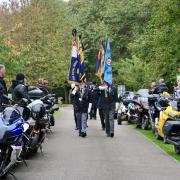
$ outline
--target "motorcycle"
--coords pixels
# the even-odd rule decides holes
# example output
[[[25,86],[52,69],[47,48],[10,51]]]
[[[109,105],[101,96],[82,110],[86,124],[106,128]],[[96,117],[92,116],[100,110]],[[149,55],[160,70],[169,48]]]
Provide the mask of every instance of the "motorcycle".
[[[159,113],[160,113],[162,107],[159,105],[159,101],[160,101],[159,95],[151,95],[149,98],[148,96],[149,110],[148,110],[150,122],[152,133],[155,134],[155,120],[159,117]]]
[[[155,122],[155,135],[157,139],[164,139],[164,142],[167,143],[174,145],[175,152],[178,154],[180,154],[180,99],[176,99],[171,101],[170,101],[168,106],[160,111],[160,113],[158,121]]]
[[[56,100],[55,95],[56,94],[50,94],[46,96],[45,96],[42,101],[43,101],[44,105],[46,109],[47,116],[49,120],[49,124],[48,128],[51,129],[51,126],[55,126],[55,120],[54,115],[55,111],[58,111],[59,109],[59,107]]]
[[[10,106],[6,107],[2,113],[0,113],[0,176],[1,178],[5,177],[9,174],[11,174],[14,178],[14,176],[11,172],[12,168],[17,164],[17,161],[20,156],[23,144],[22,139],[29,126],[24,120],[21,114],[18,109],[18,105],[13,105],[15,106]]]
[[[127,114],[128,110],[128,106],[131,101],[132,100],[129,100],[125,98],[122,97],[120,100],[118,108],[118,115],[117,113],[118,121],[117,119],[118,125],[121,125],[122,123],[122,121],[124,121],[128,120],[128,115]]]
[[[28,125],[29,123],[29,128],[27,131],[23,140],[24,142],[23,150],[22,152],[23,156],[25,156],[32,153],[37,153],[39,147],[42,153],[42,143],[43,143],[46,136],[46,129],[48,128],[49,120],[47,116],[46,110],[42,100],[36,100],[32,102],[26,107],[29,109],[30,115],[27,121]]]

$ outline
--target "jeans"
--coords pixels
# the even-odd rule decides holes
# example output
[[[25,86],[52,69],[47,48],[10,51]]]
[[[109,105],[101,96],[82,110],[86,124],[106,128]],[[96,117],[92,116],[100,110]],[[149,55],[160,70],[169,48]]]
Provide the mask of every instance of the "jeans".
[[[81,132],[86,133],[87,129],[87,113],[81,113],[81,129],[82,127]]]

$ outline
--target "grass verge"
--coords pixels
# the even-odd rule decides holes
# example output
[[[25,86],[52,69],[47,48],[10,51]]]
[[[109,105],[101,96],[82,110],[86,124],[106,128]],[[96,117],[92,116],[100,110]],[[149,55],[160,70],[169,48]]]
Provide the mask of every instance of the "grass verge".
[[[179,162],[180,162],[180,155],[177,155],[174,150],[174,146],[170,144],[165,144],[162,140],[158,140],[156,139],[154,134],[153,134],[151,130],[149,130],[137,129],[133,124],[133,128],[137,130],[149,139],[154,143],[157,145],[171,156]]]

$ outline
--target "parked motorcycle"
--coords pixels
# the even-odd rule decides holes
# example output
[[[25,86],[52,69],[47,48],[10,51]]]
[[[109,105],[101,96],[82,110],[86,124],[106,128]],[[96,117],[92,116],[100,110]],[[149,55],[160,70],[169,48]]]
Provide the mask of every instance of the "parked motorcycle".
[[[56,94],[50,94],[46,96],[45,96],[42,101],[43,101],[44,105],[46,109],[47,116],[49,120],[49,128],[50,130],[51,126],[55,126],[55,120],[54,115],[55,111],[58,111],[59,109],[59,107],[56,100],[55,95]]]
[[[157,122],[155,122],[155,134],[157,139],[164,139],[164,142],[167,142],[174,145],[175,152],[178,154],[180,154],[180,99],[175,99],[177,100],[170,101],[168,106],[160,111],[160,113],[159,118]]]
[[[17,160],[20,156],[20,153],[22,149],[23,144],[22,139],[24,134],[30,126],[26,123],[25,123],[23,118],[21,114],[18,109],[18,105],[13,105],[15,106],[10,106],[5,108],[3,112],[0,115],[0,177],[2,178],[11,173],[12,168],[16,165],[17,161]]]
[[[22,154],[25,156],[31,153],[36,153],[40,147],[41,151],[42,151],[42,143],[43,143],[46,136],[46,129],[48,128],[49,120],[46,111],[45,105],[44,105],[42,100],[36,100],[32,102],[27,106],[30,112],[30,116],[27,122],[29,124],[29,128],[27,131],[23,140],[24,142],[23,150]]]
[[[118,125],[121,125],[122,123],[122,121],[128,121],[128,115],[127,114],[128,110],[128,106],[131,101],[132,100],[129,100],[125,98],[122,97],[120,100],[118,108],[118,116],[117,114],[118,120],[117,119]]]

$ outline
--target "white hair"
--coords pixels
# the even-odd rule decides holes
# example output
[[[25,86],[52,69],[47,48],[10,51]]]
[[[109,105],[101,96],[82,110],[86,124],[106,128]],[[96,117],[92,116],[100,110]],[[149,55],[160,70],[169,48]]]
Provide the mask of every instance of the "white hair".
[[[0,70],[4,68],[6,67],[2,64],[0,64]]]

